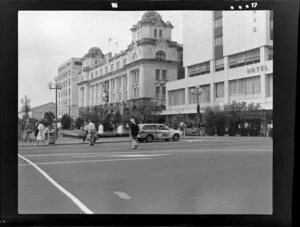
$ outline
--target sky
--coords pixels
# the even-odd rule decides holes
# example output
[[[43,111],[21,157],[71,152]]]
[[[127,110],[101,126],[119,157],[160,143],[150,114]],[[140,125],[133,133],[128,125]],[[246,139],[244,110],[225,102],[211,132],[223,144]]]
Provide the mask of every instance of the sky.
[[[132,40],[132,35],[130,28],[140,20],[145,11],[124,11],[120,12],[112,11],[19,11],[18,16],[18,58],[19,62],[18,69],[18,103],[20,108],[20,99],[27,95],[31,101],[30,105],[33,107],[50,102],[55,102],[55,94],[54,90],[48,90],[47,82],[52,81],[57,74],[58,66],[72,57],[83,57],[91,47],[98,46],[104,54],[110,51],[114,54],[126,49]],[[172,31],[172,40],[182,44],[182,11],[158,11],[165,22],[170,21],[174,27]],[[111,38],[113,42],[107,42]]]

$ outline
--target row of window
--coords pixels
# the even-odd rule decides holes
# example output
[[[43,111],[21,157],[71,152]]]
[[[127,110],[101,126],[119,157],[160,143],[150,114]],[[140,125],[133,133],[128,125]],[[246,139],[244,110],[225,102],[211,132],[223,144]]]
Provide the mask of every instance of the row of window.
[[[70,114],[70,109],[69,108],[65,108],[60,110],[59,111],[58,115],[61,116],[65,114]]]
[[[255,50],[248,51],[243,53],[236,54],[229,57],[229,68],[234,68],[242,66],[256,63],[260,62],[260,53],[259,49],[255,49]],[[207,63],[203,63],[188,67],[189,77],[197,76],[203,74],[210,73],[209,66],[209,62],[205,62]],[[224,70],[224,58],[219,59],[215,60],[215,72]],[[270,47],[268,50],[268,60],[273,60],[273,48]]]
[[[69,105],[71,104],[71,98],[66,99],[68,98],[64,99],[63,99],[58,102],[59,107]]]
[[[58,81],[60,81],[66,78],[71,76],[71,70],[68,71],[63,73],[58,76]]]
[[[166,59],[166,53],[163,51],[158,51],[155,56],[155,59],[159,61],[165,61]],[[94,72],[91,73],[91,79],[98,78],[96,77],[101,76],[103,75],[103,68],[101,68],[98,73],[98,70]],[[120,61],[119,60],[116,64],[116,69],[114,68],[114,64],[111,64],[110,67],[110,72],[120,69],[121,67]],[[135,52],[133,55],[133,61],[137,60],[137,55]],[[123,59],[123,68],[127,63],[127,58]],[[107,65],[104,69],[105,69],[105,74],[109,73],[108,72],[108,67]],[[82,75],[81,81],[82,80],[84,79]],[[87,79],[89,79],[88,77]]]
[[[253,95],[261,93],[261,89],[260,76],[255,76],[257,77],[246,78],[233,80],[229,81],[228,93],[230,97],[239,96]],[[169,106],[180,105],[185,105],[185,89],[179,89],[177,90],[173,90],[168,92],[169,98]],[[273,76],[274,75],[270,74],[266,76],[266,97],[273,97]],[[200,98],[200,102],[205,103],[210,102],[210,85],[206,85],[202,86],[201,85],[202,91]],[[215,98],[224,98],[225,93],[224,82],[214,83],[215,88],[214,93]],[[197,102],[197,97],[191,92],[194,87],[190,87],[188,92],[189,98],[188,103],[193,104]]]
[[[71,89],[69,88],[68,90],[66,89],[63,90],[58,93],[58,98],[61,98],[71,95]]]
[[[163,33],[162,29],[154,29],[154,37],[157,38],[157,37],[162,38],[162,31]]]

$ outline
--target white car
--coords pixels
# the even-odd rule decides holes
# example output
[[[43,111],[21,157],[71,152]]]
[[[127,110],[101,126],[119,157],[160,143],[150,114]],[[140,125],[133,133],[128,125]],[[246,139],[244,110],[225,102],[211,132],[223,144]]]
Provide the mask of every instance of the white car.
[[[163,124],[158,124],[154,123],[152,124],[139,124],[140,131],[139,132],[137,138],[137,140],[141,142],[145,140],[147,142],[151,142],[154,140],[162,140],[169,141],[171,138],[173,141],[177,141],[179,140],[181,135],[182,135],[182,131],[168,128],[169,127]]]

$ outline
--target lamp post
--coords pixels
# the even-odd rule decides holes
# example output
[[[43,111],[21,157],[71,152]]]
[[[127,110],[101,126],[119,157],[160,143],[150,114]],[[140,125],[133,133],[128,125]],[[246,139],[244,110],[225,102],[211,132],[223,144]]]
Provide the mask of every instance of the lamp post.
[[[196,95],[197,101],[197,119],[196,117],[197,123],[197,135],[200,136],[200,130],[199,126],[200,120],[200,109],[199,96],[200,96],[202,92],[202,87],[201,89],[199,85],[198,85],[190,91],[193,93],[191,94]]]
[[[58,129],[57,131],[58,127],[57,125],[58,121],[58,116],[57,114],[58,110],[57,105],[58,107],[57,98],[57,90],[61,90],[62,88],[61,84],[56,81],[54,83],[51,81],[47,83],[48,86],[50,90],[55,90],[55,95],[56,111],[56,127],[55,131],[56,137],[57,139]]]

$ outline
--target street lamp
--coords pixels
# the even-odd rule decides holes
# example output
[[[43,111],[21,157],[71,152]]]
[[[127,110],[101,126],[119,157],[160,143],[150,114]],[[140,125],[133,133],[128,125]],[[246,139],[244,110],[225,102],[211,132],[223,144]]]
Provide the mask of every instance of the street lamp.
[[[58,127],[57,125],[58,121],[58,116],[57,114],[58,110],[57,105],[58,107],[57,98],[57,90],[61,90],[62,88],[61,84],[56,81],[54,83],[51,81],[50,80],[47,84],[50,90],[55,90],[55,95],[56,111],[56,130],[55,128],[56,133],[56,137],[57,139],[58,129],[57,131]]]
[[[202,87],[201,89],[199,85],[198,85],[196,86],[194,87],[196,88],[191,89],[192,94],[195,95],[196,95],[197,99],[197,119],[196,117],[197,123],[197,135],[200,136],[200,130],[199,126],[200,120],[200,109],[199,96],[200,96],[202,92]]]

